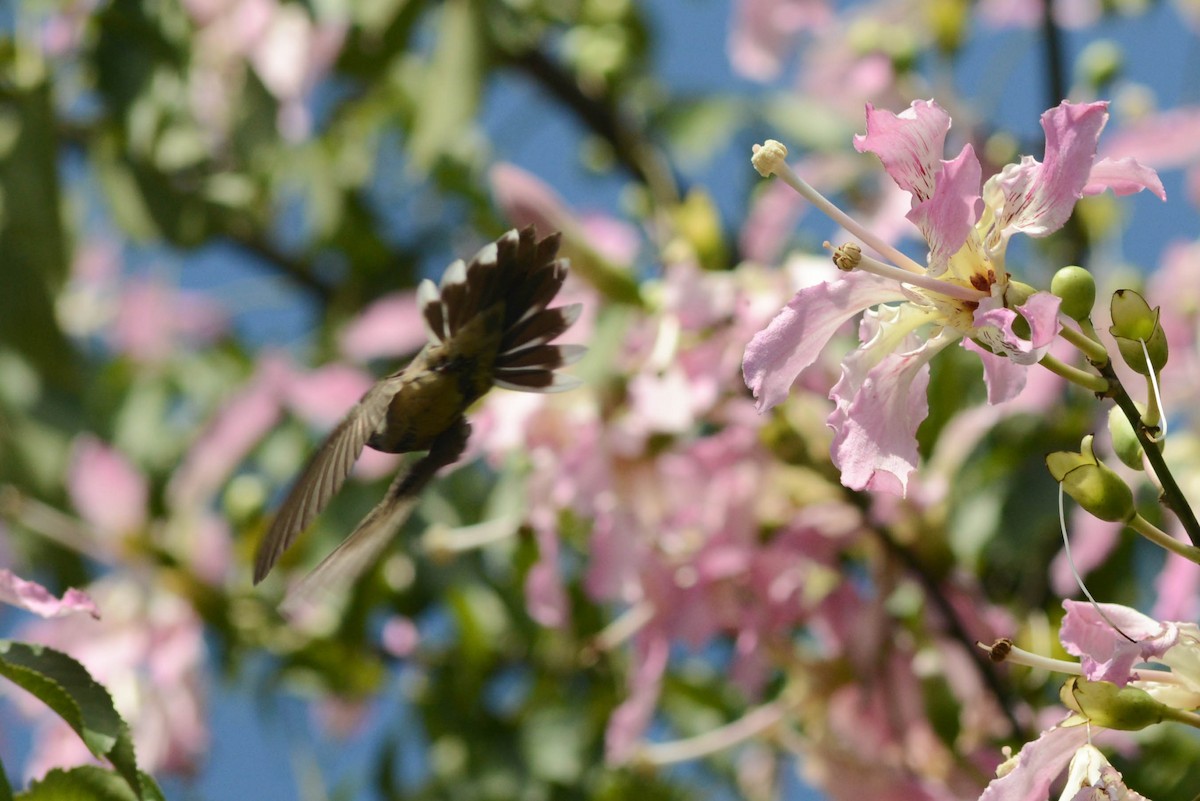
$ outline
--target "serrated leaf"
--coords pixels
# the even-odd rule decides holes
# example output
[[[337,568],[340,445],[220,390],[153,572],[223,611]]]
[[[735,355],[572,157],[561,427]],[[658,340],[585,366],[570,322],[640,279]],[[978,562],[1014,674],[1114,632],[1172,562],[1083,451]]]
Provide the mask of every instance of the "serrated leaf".
[[[33,782],[29,789],[17,796],[17,801],[165,801],[164,796],[151,777],[143,773],[139,775],[143,789],[140,799],[132,790],[124,778],[116,773],[98,766],[90,765],[67,769],[54,769],[41,779]]]
[[[0,674],[31,693],[58,714],[80,737],[94,755],[108,760],[136,794],[141,792],[133,745],[127,726],[116,711],[109,693],[78,661],[63,653],[44,646],[0,639]]]

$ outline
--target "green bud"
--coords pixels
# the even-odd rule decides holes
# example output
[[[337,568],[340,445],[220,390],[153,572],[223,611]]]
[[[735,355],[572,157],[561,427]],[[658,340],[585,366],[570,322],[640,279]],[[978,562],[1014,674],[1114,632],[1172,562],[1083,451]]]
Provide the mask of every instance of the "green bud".
[[[1136,514],[1132,491],[1118,475],[1097,460],[1093,451],[1093,437],[1089,435],[1082,439],[1080,452],[1057,452],[1049,454],[1046,459],[1047,466],[1054,478],[1061,483],[1063,490],[1075,500],[1080,506],[1098,519],[1115,522],[1127,522]]]
[[[1092,42],[1086,46],[1080,54],[1077,61],[1077,71],[1084,82],[1094,88],[1099,89],[1111,83],[1119,77],[1124,67],[1124,55],[1119,45],[1111,39],[1100,39]]]
[[[1132,426],[1119,407],[1114,405],[1110,410],[1108,417],[1108,427],[1115,453],[1122,463],[1135,470],[1142,470],[1144,452]],[[1144,413],[1145,409],[1142,405],[1135,403],[1140,413]]]
[[[1142,296],[1133,290],[1124,289],[1114,292],[1111,304],[1111,315],[1113,323],[1109,330],[1115,339],[1123,359],[1130,368],[1142,375],[1149,375],[1151,366],[1158,373],[1167,362],[1168,350],[1166,336],[1159,322],[1159,308],[1151,309]],[[1150,357],[1150,366],[1147,366],[1142,346],[1143,340]]]
[[[1051,293],[1062,299],[1061,311],[1074,320],[1081,321],[1089,319],[1095,303],[1096,290],[1094,278],[1087,270],[1077,266],[1066,266],[1057,271],[1051,282]]]
[[[1102,681],[1089,681],[1080,677],[1071,677],[1060,690],[1060,697],[1064,705],[1088,719],[1093,724],[1109,729],[1135,731],[1163,721],[1166,707],[1143,690],[1131,686],[1119,687],[1113,683]]]

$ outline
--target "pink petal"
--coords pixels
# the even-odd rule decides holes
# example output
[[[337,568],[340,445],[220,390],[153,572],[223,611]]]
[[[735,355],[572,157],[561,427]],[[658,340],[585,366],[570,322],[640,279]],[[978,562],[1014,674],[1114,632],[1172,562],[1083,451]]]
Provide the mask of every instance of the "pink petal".
[[[167,495],[174,508],[189,508],[206,504],[228,476],[254,446],[275,425],[281,414],[281,397],[291,373],[291,366],[281,357],[269,356],[262,359],[255,374],[245,386],[224,404],[190,448],[183,463],[168,482]]]
[[[420,642],[420,634],[418,628],[411,618],[400,615],[394,615],[385,622],[381,634],[381,644],[387,653],[397,658],[407,658],[415,652]]]
[[[1089,727],[1080,725],[1068,727],[1058,726],[1045,731],[1034,741],[1025,744],[1016,757],[1017,764],[1008,774],[990,782],[978,801],[1044,801],[1048,798],[1051,785],[1064,771],[1074,753],[1089,741]]]
[[[942,162],[933,195],[928,199],[915,204],[907,216],[922,232],[930,248],[930,272],[934,275],[941,274],[950,258],[962,248],[978,219],[981,205],[980,192],[982,169],[972,147],[968,143],[954,160]]]
[[[124,534],[140,529],[146,520],[149,489],[147,479],[119,452],[93,436],[84,434],[76,439],[72,452],[67,478],[67,490],[73,504],[84,520],[103,534]]]
[[[96,605],[86,593],[76,589],[68,589],[60,600],[39,584],[19,578],[7,569],[0,569],[0,601],[31,612],[44,618],[59,617],[80,612],[84,612],[98,619],[99,615]]]
[[[538,560],[530,569],[525,582],[526,605],[531,618],[546,628],[562,628],[569,623],[569,602],[559,567],[559,541],[555,521],[540,509],[534,516],[533,527],[539,550]]]
[[[1002,350],[1015,364],[1027,366],[1035,363],[1043,357],[1053,343],[1061,326],[1058,315],[1061,299],[1047,292],[1037,292],[1030,296],[1024,305],[1017,307],[1017,311],[1001,307],[999,298],[988,298],[981,302],[974,314],[973,322],[977,330],[976,334],[998,350]],[[1018,311],[1029,323],[1031,339],[1026,340],[1018,336],[1012,329]]]
[[[895,283],[867,273],[855,272],[824,283],[801,289],[767,327],[754,336],[746,349],[743,364],[743,374],[745,381],[757,400],[757,408],[761,412],[771,408],[785,399],[792,384],[803,370],[814,363],[834,333],[846,322],[865,309],[883,302],[905,299]]]
[[[417,305],[414,291],[403,291],[386,295],[367,306],[359,315],[342,330],[338,339],[339,351],[353,361],[365,361],[380,357],[392,357],[413,353],[426,343],[427,337]]]
[[[621,764],[627,762],[636,752],[638,744],[652,717],[660,693],[662,679],[667,665],[669,653],[669,639],[657,629],[644,630],[634,641],[634,667],[630,677],[630,694],[613,713],[606,730],[606,761],[610,764]]]
[[[993,353],[972,340],[964,338],[961,343],[963,348],[978,355],[984,367],[984,377],[987,390],[987,399],[989,404],[997,404],[1013,399],[1023,391],[1028,371],[1026,367],[1018,364],[1008,357]]]
[[[990,180],[1004,197],[997,227],[1005,234],[1019,231],[1035,237],[1048,235],[1062,226],[1070,216],[1085,187],[1096,156],[1097,140],[1108,119],[1107,103],[1074,104],[1064,101],[1059,106],[1044,113],[1040,120],[1046,136],[1044,164],[1026,155],[1019,164],[1006,166],[999,175]]]
[[[731,32],[728,42],[728,52],[731,65],[736,73],[753,80],[768,81],[778,76],[794,35],[805,28],[815,28],[827,22],[831,15],[829,4],[824,0],[739,0],[735,6]]]
[[[1118,196],[1133,194],[1148,189],[1163,201],[1167,200],[1165,190],[1155,170],[1140,163],[1131,157],[1119,159],[1104,158],[1096,162],[1090,171],[1087,184],[1081,192],[1085,195],[1098,194],[1110,188]]]
[[[369,375],[360,369],[341,364],[333,363],[307,372],[295,371],[290,373],[283,385],[284,400],[289,409],[305,422],[320,428],[330,428],[338,422],[370,388],[375,382]]]
[[[557,231],[574,225],[574,216],[565,203],[548,185],[535,175],[515,165],[502,162],[490,168],[488,179],[497,204],[511,222],[517,226],[536,225],[539,231]]]
[[[915,470],[919,458],[916,437],[917,429],[928,413],[927,388],[929,377],[928,360],[954,339],[946,338],[928,341],[920,349],[906,353],[892,353],[869,371],[845,412],[832,446],[834,463],[840,470],[843,485],[856,490],[869,489],[904,496],[911,473]]]
[[[1068,653],[1081,657],[1084,674],[1089,680],[1101,680],[1123,685],[1132,678],[1132,668],[1135,663],[1161,656],[1179,640],[1179,628],[1173,623],[1161,623],[1128,607],[1109,603],[1098,604],[1100,611],[1090,603],[1064,600],[1063,605],[1067,611],[1060,628],[1060,639]],[[1119,628],[1120,632],[1114,630],[1113,625]]]
[[[1165,563],[1156,580],[1157,600],[1151,614],[1158,619],[1183,620],[1194,620],[1200,613],[1200,605],[1197,600],[1200,595],[1200,565],[1175,554],[1168,553]]]
[[[867,134],[854,136],[854,147],[860,152],[871,152],[879,157],[888,173],[902,189],[913,194],[914,203],[927,200],[933,196],[935,189],[935,178],[940,170],[946,134],[951,124],[949,115],[934,102],[917,100],[899,116],[887,110],[877,110],[869,103],[866,109]]]

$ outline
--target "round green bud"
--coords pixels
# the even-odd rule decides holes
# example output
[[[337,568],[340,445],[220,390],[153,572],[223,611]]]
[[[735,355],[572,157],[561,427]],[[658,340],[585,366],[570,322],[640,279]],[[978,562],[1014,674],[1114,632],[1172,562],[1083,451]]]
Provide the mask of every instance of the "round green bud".
[[[1096,291],[1094,277],[1086,270],[1077,266],[1066,266],[1057,271],[1051,282],[1051,293],[1062,299],[1061,311],[1074,320],[1081,321],[1089,318],[1095,303]]]
[[[1136,470],[1142,470],[1144,452],[1132,426],[1119,407],[1114,405],[1110,410],[1108,417],[1108,428],[1112,441],[1115,454],[1126,466]],[[1141,404],[1137,404],[1140,413],[1144,413],[1145,409]]]
[[[1101,39],[1092,42],[1085,47],[1077,59],[1077,71],[1084,82],[1094,88],[1099,89],[1115,81],[1123,71],[1125,60],[1121,47],[1111,39]]]
[[[1091,681],[1078,677],[1073,677],[1065,683],[1060,692],[1060,697],[1064,705],[1088,719],[1093,724],[1114,730],[1137,731],[1164,720],[1165,705],[1156,700],[1145,691],[1131,686],[1119,687],[1113,683],[1102,681]]]
[[[1090,434],[1083,439],[1080,452],[1057,452],[1049,454],[1046,459],[1047,466],[1054,478],[1059,481],[1063,489],[1081,507],[1098,519],[1114,522],[1126,522],[1132,519],[1136,512],[1132,491],[1118,475],[1097,460],[1092,449],[1092,438]]]

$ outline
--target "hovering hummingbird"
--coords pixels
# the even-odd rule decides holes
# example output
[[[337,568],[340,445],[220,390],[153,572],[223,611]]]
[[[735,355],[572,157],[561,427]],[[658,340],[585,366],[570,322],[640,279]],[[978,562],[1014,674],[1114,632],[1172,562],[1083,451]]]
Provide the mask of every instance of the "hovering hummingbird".
[[[458,460],[469,434],[464,411],[494,385],[524,392],[561,392],[579,384],[577,379],[554,371],[579,360],[586,350],[580,345],[549,345],[578,319],[582,304],[547,309],[566,277],[567,261],[556,257],[561,236],[557,233],[538,241],[532,225],[518,232],[515,228],[481,249],[467,264],[458,259],[447,268],[438,286],[426,278],[418,287],[417,298],[430,340],[406,367],[376,382],[330,434],[295,481],[257,552],[253,583],[260,582],[299,533],[320,513],[343,484],[364,446],[392,454],[428,450],[429,454],[395,479],[383,501],[369,513],[352,534],[303,581],[309,584],[322,584],[354,574],[375,558],[413,508],[421,489],[439,467]]]

